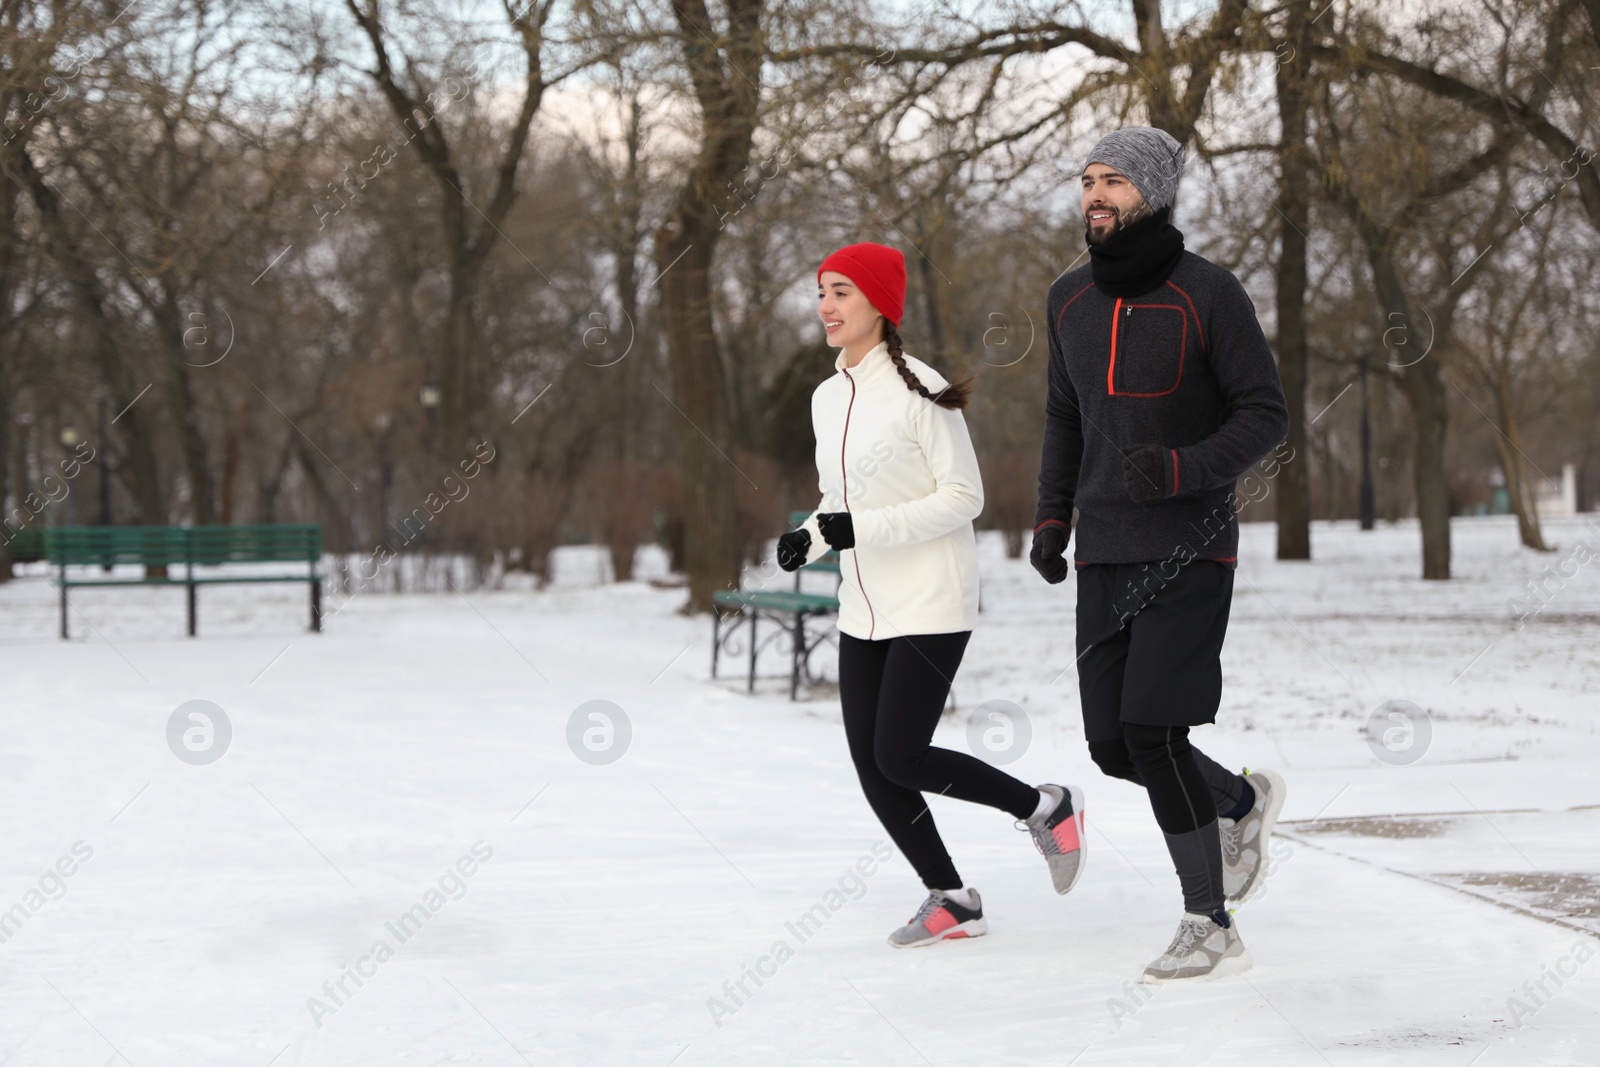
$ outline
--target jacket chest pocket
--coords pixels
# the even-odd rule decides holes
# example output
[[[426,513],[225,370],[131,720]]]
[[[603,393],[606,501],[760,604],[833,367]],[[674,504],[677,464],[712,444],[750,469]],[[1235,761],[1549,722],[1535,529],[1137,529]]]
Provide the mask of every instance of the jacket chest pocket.
[[[1174,393],[1182,379],[1188,338],[1188,318],[1183,308],[1169,304],[1127,302],[1119,299],[1114,310],[1111,351],[1107,375],[1107,394],[1137,397],[1154,397]]]

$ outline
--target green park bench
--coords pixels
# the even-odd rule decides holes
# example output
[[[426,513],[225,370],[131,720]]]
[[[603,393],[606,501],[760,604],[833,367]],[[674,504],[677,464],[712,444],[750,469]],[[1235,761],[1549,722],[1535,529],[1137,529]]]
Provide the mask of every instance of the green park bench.
[[[166,527],[142,526],[59,527],[47,530],[45,541],[49,564],[56,570],[55,581],[60,590],[60,637],[68,638],[68,588],[97,587],[181,585],[187,587],[188,635],[197,634],[197,590],[200,585],[278,582],[304,582],[310,585],[311,630],[321,631],[321,578],[317,570],[322,556],[320,525],[272,525]],[[196,569],[236,564],[294,562],[307,564],[307,574],[196,573]],[[111,568],[119,563],[169,569],[167,574],[135,578],[69,574],[69,567]],[[181,575],[169,571],[181,567]]]
[[[41,561],[46,558],[45,547],[45,529],[41,527],[25,527],[11,534],[10,545],[13,563],[28,563]]]
[[[794,573],[794,589],[745,589],[720,591],[713,595],[714,627],[712,657],[712,677],[716,679],[720,653],[737,654],[740,639],[748,643],[749,655],[747,691],[753,692],[758,653],[773,642],[787,640],[790,647],[790,699],[796,699],[802,675],[810,685],[816,681],[810,669],[810,655],[822,644],[833,640],[839,604],[838,596],[800,591],[801,572],[840,574],[839,554],[832,550]],[[758,620],[763,617],[776,624],[777,628],[764,638],[758,638]],[[790,528],[797,528],[810,514],[803,511],[790,514]],[[724,628],[724,617],[734,619]]]

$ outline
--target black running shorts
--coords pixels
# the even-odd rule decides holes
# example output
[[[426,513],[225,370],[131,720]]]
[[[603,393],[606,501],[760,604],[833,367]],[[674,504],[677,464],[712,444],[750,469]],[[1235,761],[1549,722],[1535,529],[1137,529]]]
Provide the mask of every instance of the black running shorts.
[[[1220,563],[1198,559],[1185,564],[1087,564],[1077,570],[1078,595],[1076,612],[1078,669],[1086,742],[1120,739],[1123,723],[1157,726],[1194,726],[1214,722],[1222,694],[1220,657],[1231,605],[1233,570]]]

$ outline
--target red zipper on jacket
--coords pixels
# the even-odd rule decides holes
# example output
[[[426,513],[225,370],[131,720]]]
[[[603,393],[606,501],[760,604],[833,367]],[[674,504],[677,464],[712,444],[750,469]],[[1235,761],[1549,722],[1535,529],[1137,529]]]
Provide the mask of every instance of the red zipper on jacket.
[[[1107,375],[1107,389],[1108,395],[1114,395],[1114,372],[1117,352],[1118,322],[1123,304],[1122,298],[1118,297],[1115,302],[1111,334],[1110,357]]]
[[[841,368],[851,386],[851,397],[847,408],[845,424],[841,439],[841,494],[845,511],[849,512],[848,497],[848,484],[845,451],[851,414],[856,393],[855,381],[848,371]],[[853,553],[852,557],[857,577],[858,586],[869,609],[869,641],[875,632],[875,614],[865,593],[859,567],[859,556]]]

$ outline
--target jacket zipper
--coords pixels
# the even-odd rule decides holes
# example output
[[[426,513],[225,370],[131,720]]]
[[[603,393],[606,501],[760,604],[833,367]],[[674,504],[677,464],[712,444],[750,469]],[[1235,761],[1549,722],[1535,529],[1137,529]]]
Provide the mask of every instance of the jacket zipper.
[[[851,397],[847,408],[845,424],[841,439],[840,463],[841,467],[841,494],[845,511],[849,513],[848,494],[848,483],[845,451],[851,414],[856,393],[856,386],[853,376],[846,370],[842,370],[851,386]],[[858,586],[869,609],[869,641],[873,638],[875,631],[875,614],[865,592],[860,572],[858,554],[853,553],[852,558],[856,573]]]
[[[1114,380],[1114,372],[1117,354],[1118,334],[1118,325],[1123,305],[1123,299],[1119,297],[1116,300],[1113,312],[1113,318],[1111,335],[1110,358],[1107,375],[1107,389],[1108,395],[1115,395]]]

